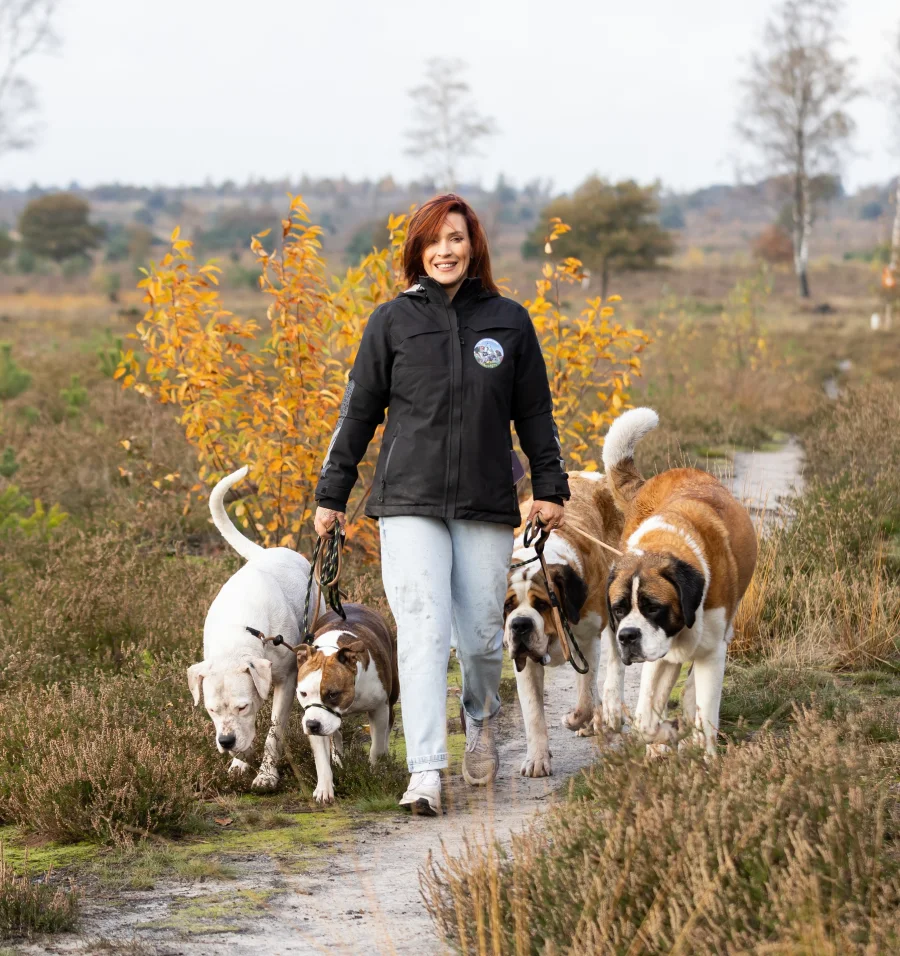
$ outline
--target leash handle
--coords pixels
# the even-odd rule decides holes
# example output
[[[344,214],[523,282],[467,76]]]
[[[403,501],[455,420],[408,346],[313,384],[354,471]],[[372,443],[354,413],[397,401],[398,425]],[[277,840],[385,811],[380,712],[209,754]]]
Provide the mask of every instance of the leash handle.
[[[540,554],[543,550],[544,543],[549,536],[549,532],[545,528],[544,522],[539,513],[533,519],[529,519],[526,525],[523,535],[523,545],[527,548],[533,548]]]

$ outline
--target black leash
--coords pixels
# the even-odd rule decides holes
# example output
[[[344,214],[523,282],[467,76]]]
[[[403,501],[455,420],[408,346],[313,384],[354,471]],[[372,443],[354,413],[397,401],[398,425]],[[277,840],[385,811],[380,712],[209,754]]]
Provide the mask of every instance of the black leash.
[[[576,640],[547,569],[543,553],[545,544],[550,534],[544,527],[539,515],[527,523],[523,536],[523,545],[527,548],[534,548],[536,557],[520,563],[518,567],[539,559],[544,576],[554,619],[565,659],[581,675],[588,673],[589,665]],[[580,663],[576,662],[573,650],[580,659]]]
[[[310,572],[304,606],[303,643],[312,644],[315,616],[310,622],[310,603],[313,578],[319,586],[319,593],[325,600],[329,607],[345,621],[347,617],[342,605],[339,584],[342,567],[342,553],[345,537],[343,530],[338,531],[335,526],[329,534],[318,538],[312,554]]]
[[[310,564],[310,570],[305,598],[300,646],[313,644],[316,612],[310,620],[312,586],[314,578],[319,587],[319,594],[324,597],[329,607],[345,621],[346,613],[342,605],[339,583],[342,567],[342,551],[345,539],[345,532],[333,530],[330,534],[317,538]],[[282,645],[296,651],[294,646],[285,641],[283,634],[269,637],[257,629],[246,625],[246,630],[265,644]],[[324,705],[309,705],[320,706],[327,710]]]

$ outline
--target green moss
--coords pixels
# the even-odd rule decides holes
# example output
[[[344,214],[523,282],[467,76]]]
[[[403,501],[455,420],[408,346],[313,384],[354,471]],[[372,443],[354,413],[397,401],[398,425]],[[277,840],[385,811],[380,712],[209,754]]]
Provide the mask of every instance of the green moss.
[[[241,890],[230,893],[216,893],[197,896],[186,900],[174,900],[166,919],[138,924],[138,928],[155,929],[167,929],[190,935],[217,933],[240,932],[242,927],[238,921],[257,920],[268,913],[268,902],[277,895],[276,891]]]
[[[62,844],[51,841],[35,842],[15,826],[0,827],[0,842],[2,842],[5,860],[19,872],[23,871],[26,855],[30,870],[43,872],[51,867],[55,869],[88,863],[103,855],[104,849],[96,844],[85,842]]]

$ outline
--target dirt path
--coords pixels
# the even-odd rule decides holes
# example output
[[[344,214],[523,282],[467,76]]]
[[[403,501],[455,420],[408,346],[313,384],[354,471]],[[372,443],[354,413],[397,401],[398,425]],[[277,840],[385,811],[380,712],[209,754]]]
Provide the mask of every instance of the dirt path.
[[[802,472],[804,457],[802,448],[795,439],[790,439],[779,447],[763,451],[739,451],[734,454],[726,481],[734,494],[754,512],[768,521],[785,512],[785,499],[804,490]]]

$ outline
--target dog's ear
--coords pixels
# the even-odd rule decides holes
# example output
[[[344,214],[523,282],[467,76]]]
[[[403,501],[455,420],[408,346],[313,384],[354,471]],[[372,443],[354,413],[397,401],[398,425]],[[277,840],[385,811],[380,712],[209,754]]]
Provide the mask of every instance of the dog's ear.
[[[272,681],[272,665],[270,661],[264,658],[255,658],[248,664],[247,668],[253,681],[256,691],[262,700],[266,700],[271,689]]]
[[[678,592],[686,628],[692,628],[696,620],[696,614],[701,604],[705,587],[705,578],[695,567],[678,558],[672,560],[669,566],[661,571],[661,575],[674,585]]]
[[[572,624],[576,624],[580,621],[582,608],[587,599],[588,595],[586,584],[579,574],[570,565],[563,565],[562,569],[553,573],[553,582],[560,599],[567,618]]]
[[[304,643],[295,648],[296,657],[298,666],[299,667],[306,663],[314,653],[313,648],[309,645]]]
[[[345,647],[341,647],[336,654],[336,658],[339,663],[349,667],[354,668],[366,652],[365,644],[361,641],[357,641]]]
[[[193,697],[194,707],[200,703],[202,684],[203,679],[208,675],[208,664],[205,660],[190,666],[187,670],[188,684]]]

